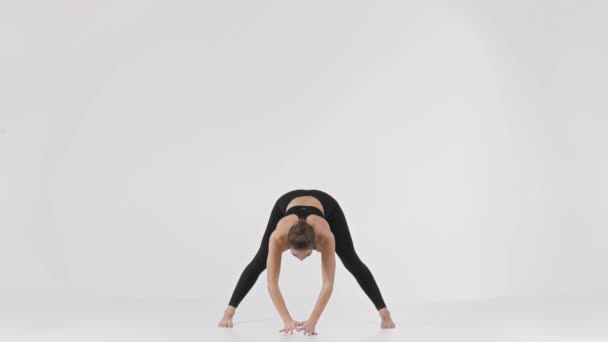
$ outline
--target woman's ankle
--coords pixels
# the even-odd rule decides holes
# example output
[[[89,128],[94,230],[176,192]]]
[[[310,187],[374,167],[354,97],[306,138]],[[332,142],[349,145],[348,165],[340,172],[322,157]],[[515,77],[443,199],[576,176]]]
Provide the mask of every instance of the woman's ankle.
[[[224,309],[224,314],[227,316],[232,317],[234,315],[236,308],[230,305],[229,304],[225,310]]]

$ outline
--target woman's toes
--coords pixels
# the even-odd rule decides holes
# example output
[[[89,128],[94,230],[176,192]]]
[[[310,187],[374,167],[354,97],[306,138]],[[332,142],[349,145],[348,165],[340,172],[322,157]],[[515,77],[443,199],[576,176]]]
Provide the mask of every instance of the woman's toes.
[[[395,326],[395,324],[391,321],[382,321],[381,324],[381,328],[394,328]]]

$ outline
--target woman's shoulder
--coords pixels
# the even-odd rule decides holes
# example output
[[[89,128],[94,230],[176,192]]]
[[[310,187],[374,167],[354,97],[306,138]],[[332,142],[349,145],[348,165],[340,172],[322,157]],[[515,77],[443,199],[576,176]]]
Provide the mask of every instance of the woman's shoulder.
[[[288,245],[287,240],[287,233],[284,231],[277,229],[275,229],[271,234],[268,241],[269,245],[272,244],[276,247],[280,249],[282,251],[286,250]]]
[[[322,252],[328,248],[332,247],[332,245],[335,249],[335,238],[331,230],[327,230],[323,229],[317,232],[317,245],[320,248],[316,248],[317,251]]]
[[[323,239],[318,239],[315,248],[316,251],[323,254],[323,253],[330,252],[330,253],[335,252],[335,241],[332,237],[328,237]]]

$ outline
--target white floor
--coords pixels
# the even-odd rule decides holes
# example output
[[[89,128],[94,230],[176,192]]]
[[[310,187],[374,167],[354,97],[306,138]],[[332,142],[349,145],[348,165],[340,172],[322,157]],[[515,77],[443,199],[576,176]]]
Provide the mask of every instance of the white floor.
[[[149,341],[203,341],[208,342],[237,341],[300,340],[333,341],[345,339],[352,341],[464,341],[468,342],[527,341],[608,341],[608,295],[565,295],[557,297],[500,299],[489,301],[394,303],[389,305],[397,327],[393,329],[380,329],[377,314],[362,297],[350,303],[340,299],[330,303],[317,327],[318,336],[307,336],[297,333],[290,335],[279,334],[281,323],[269,303],[246,299],[237,310],[233,328],[216,327],[226,303],[220,301],[208,301],[193,299],[104,297],[23,291],[8,291],[0,294],[0,341]]]

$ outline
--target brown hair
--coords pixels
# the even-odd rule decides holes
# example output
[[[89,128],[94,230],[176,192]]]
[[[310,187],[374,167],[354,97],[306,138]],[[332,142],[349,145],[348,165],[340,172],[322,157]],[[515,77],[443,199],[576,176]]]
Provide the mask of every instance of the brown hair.
[[[297,223],[290,227],[288,234],[288,248],[292,248],[292,247],[296,250],[304,250],[314,248],[316,242],[315,237],[315,233],[312,225],[308,224],[304,218],[300,218]]]

